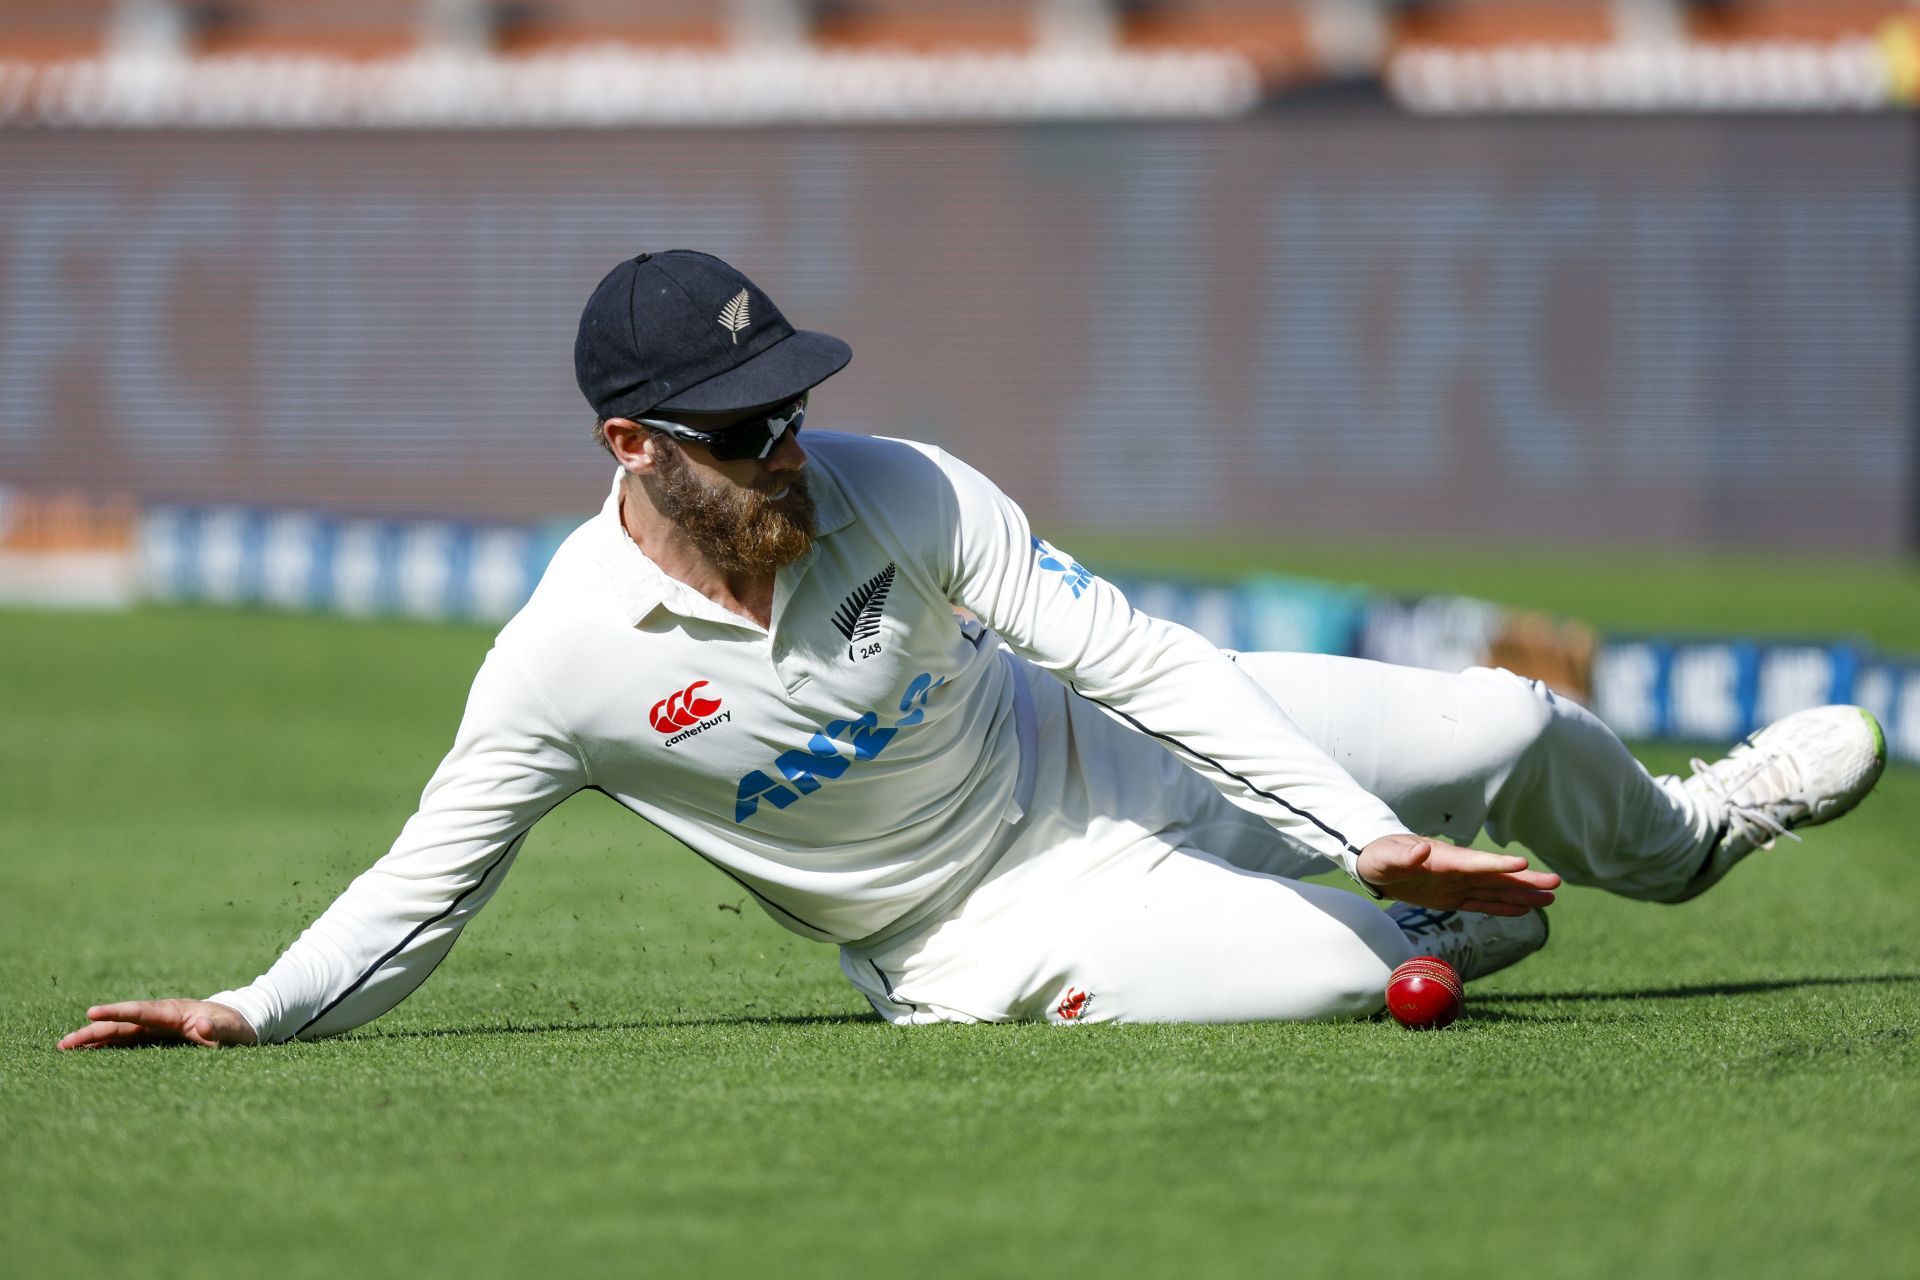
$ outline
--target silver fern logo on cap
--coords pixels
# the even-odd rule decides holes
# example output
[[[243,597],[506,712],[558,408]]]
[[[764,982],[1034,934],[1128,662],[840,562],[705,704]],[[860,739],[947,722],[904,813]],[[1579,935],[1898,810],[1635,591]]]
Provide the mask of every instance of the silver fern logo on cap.
[[[733,333],[733,342],[737,345],[739,332],[746,328],[750,322],[748,291],[744,288],[727,303],[718,317],[718,323]]]

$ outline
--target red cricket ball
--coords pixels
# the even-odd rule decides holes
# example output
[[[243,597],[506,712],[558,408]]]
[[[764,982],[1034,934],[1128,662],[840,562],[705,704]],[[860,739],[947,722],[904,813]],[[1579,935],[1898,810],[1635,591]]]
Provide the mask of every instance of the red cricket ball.
[[[1386,989],[1386,1006],[1396,1021],[1413,1030],[1439,1029],[1452,1023],[1460,1013],[1463,1001],[1463,984],[1456,971],[1446,961],[1431,957],[1417,957],[1404,963],[1391,972]]]

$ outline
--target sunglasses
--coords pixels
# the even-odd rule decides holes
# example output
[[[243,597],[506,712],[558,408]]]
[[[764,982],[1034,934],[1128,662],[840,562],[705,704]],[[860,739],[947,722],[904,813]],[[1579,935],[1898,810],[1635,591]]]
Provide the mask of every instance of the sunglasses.
[[[710,452],[715,460],[723,462],[766,458],[789,431],[797,433],[803,424],[808,396],[804,394],[794,400],[777,407],[764,416],[737,423],[717,431],[704,431],[674,420],[649,418],[635,419],[639,424],[660,430],[676,439],[700,444]]]

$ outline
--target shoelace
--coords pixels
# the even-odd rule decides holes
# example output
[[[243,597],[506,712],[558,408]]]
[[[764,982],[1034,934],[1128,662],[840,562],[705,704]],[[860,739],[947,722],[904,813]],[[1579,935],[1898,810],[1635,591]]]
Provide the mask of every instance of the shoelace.
[[[1778,838],[1784,836],[1797,842],[1804,840],[1762,807],[1736,800],[1734,794],[1785,759],[1778,752],[1762,755],[1753,751],[1750,744],[1743,743],[1723,761],[1713,765],[1697,757],[1689,761],[1696,780],[1726,807],[1728,825],[1755,848],[1771,849]],[[1730,773],[1743,752],[1752,758],[1746,771],[1733,778],[1722,777],[1722,769]]]

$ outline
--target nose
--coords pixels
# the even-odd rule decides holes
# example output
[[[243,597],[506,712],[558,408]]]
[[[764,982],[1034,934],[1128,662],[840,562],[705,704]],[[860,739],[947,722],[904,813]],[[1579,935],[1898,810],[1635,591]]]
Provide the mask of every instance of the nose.
[[[772,451],[765,460],[765,467],[769,472],[784,471],[797,471],[803,468],[807,461],[806,450],[799,444],[796,432],[788,431],[782,435]]]

